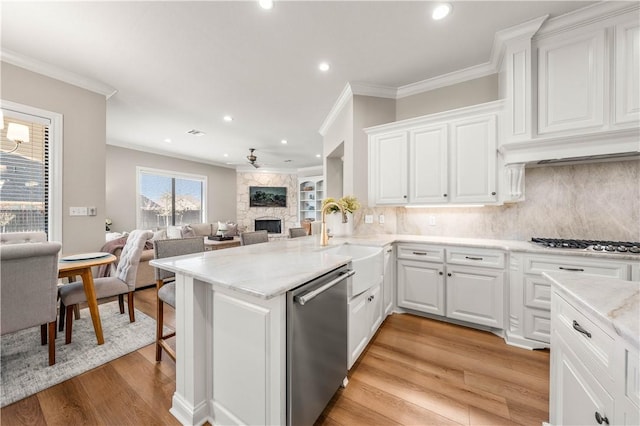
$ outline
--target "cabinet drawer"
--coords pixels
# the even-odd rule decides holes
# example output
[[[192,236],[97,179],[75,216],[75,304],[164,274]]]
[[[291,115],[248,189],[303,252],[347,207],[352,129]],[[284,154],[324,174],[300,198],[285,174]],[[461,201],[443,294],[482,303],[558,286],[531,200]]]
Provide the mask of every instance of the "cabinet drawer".
[[[475,266],[498,268],[503,269],[505,264],[505,254],[500,251],[494,250],[461,248],[455,247],[450,248],[448,247],[446,251],[446,255],[447,263],[453,264]]]
[[[444,248],[437,246],[411,245],[399,245],[397,249],[397,259],[407,259],[427,261],[444,262]]]
[[[633,403],[636,407],[640,407],[640,355],[636,350],[625,350],[626,366],[625,380],[626,384],[625,394]]]
[[[602,373],[603,377],[612,377],[612,366],[615,347],[613,337],[585,315],[580,312],[555,292],[552,297],[553,325],[552,333],[556,333],[569,343],[575,352],[589,369],[596,369]]]
[[[541,276],[524,276],[524,288],[525,306],[529,307],[549,310],[551,306],[551,288],[549,282]]]
[[[596,276],[611,277],[626,280],[630,279],[629,274],[629,265],[613,262],[609,263],[592,259],[578,259],[570,257],[558,256],[554,258],[530,257],[526,257],[525,264],[525,273],[539,274],[549,271],[562,271],[582,273],[586,275]]]

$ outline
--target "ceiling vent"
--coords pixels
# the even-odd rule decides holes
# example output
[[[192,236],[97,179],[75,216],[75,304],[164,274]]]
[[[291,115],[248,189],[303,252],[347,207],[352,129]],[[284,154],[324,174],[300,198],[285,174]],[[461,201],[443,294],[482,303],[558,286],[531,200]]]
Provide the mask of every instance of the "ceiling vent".
[[[187,133],[196,136],[201,136],[205,135],[205,133],[196,129],[193,129],[186,132]]]

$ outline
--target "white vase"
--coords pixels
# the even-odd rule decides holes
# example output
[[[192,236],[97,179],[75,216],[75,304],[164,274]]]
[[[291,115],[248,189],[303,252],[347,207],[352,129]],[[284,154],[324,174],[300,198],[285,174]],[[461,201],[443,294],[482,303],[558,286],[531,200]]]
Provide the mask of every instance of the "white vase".
[[[347,223],[342,223],[342,214],[338,212],[334,212],[326,215],[325,220],[329,235],[337,237],[347,237],[352,235],[354,227],[353,218],[353,213],[347,213]]]

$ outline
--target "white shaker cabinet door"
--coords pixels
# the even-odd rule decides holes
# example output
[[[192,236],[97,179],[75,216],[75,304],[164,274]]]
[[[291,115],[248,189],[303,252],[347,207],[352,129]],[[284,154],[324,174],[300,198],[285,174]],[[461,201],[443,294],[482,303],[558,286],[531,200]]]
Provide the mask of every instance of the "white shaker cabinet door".
[[[406,204],[408,192],[407,183],[408,177],[407,136],[407,132],[402,131],[400,132],[378,135],[372,138],[370,145],[371,152],[370,171],[370,183],[373,187],[375,204]]]
[[[447,124],[411,130],[409,136],[409,199],[410,203],[421,203],[448,202],[448,147]]]
[[[445,288],[442,264],[407,260],[400,260],[396,263],[398,268],[397,275],[397,290],[398,306],[427,313],[444,316],[445,314]]]
[[[573,37],[561,36],[538,41],[538,134],[545,134],[591,128],[601,128],[604,124],[604,112],[605,62],[604,58],[605,34],[604,29],[577,35]]]
[[[615,63],[616,70],[615,75],[616,110],[615,119],[617,124],[633,122],[637,125],[640,118],[640,26],[637,20],[616,26],[615,31],[616,56]]]
[[[496,328],[503,328],[504,304],[504,271],[485,268],[476,268],[448,265],[446,286],[447,292],[447,317]]]
[[[479,203],[483,202],[492,203],[497,200],[497,192],[496,188],[497,180],[496,162],[497,158],[496,145],[497,141],[496,130],[496,115],[488,115],[455,122],[451,125],[452,132],[450,160],[451,164],[450,181],[450,201],[458,203]]]

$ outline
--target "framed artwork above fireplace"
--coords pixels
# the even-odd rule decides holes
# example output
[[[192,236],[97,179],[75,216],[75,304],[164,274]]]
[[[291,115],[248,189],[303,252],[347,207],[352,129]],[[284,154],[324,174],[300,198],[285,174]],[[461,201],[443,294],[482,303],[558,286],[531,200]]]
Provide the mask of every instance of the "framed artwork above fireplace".
[[[249,207],[287,207],[287,187],[276,187],[254,186],[249,186]]]

